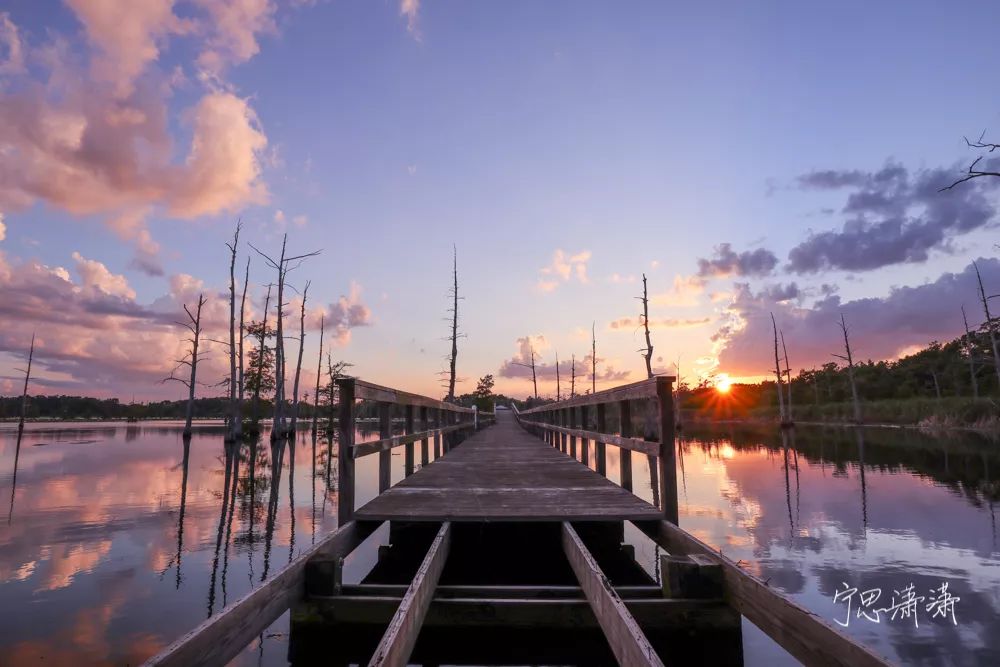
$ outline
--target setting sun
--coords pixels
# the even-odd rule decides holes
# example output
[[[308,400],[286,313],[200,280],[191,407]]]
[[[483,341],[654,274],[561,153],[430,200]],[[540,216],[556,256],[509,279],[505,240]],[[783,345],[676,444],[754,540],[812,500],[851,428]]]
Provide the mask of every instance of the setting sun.
[[[720,374],[717,378],[715,383],[715,387],[718,392],[723,393],[728,393],[732,386],[732,381],[727,374]]]

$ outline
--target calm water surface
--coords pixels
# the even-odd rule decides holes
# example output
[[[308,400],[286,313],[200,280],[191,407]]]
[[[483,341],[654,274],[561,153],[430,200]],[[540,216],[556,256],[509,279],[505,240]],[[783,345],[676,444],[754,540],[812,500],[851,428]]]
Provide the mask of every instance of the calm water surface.
[[[14,430],[0,431],[0,526],[0,662],[4,665],[136,664],[274,574],[293,557],[336,526],[336,462],[330,444],[302,433],[294,444],[272,450],[266,436],[257,446],[224,447],[221,427],[202,425],[185,449],[179,424],[30,425],[18,447]],[[886,604],[894,591],[912,583],[920,596],[945,580],[956,597],[956,625],[921,611],[918,628],[909,620],[871,622],[852,616],[846,630],[898,662],[917,665],[1000,665],[1000,563],[993,505],[1000,489],[991,475],[1000,475],[999,443],[969,433],[935,437],[911,431],[801,428],[785,442],[776,431],[714,428],[688,431],[679,444],[680,524],[826,619],[846,620],[846,608],[832,600],[844,581],[860,590],[882,588]],[[244,651],[234,664],[284,665],[289,630],[286,614]],[[793,664],[791,660],[751,626],[745,626],[746,664]],[[358,581],[373,563],[377,546],[388,538],[383,528],[348,561],[347,581]],[[358,504],[368,501],[377,489],[377,456],[358,460]],[[634,455],[633,472],[637,494],[653,501],[646,457]],[[650,573],[657,577],[655,547],[632,529],[627,534]],[[609,478],[619,481],[618,451],[609,446]],[[403,478],[402,448],[393,455],[393,483]],[[358,442],[378,437],[359,431]]]

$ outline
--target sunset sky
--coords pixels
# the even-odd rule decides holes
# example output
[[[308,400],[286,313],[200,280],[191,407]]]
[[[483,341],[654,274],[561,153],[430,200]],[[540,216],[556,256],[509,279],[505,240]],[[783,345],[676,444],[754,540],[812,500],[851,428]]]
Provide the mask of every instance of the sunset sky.
[[[555,394],[553,362],[588,356],[592,322],[597,335],[599,388],[645,377],[637,319],[642,272],[649,280],[656,371],[671,372],[678,356],[687,380],[715,374],[757,378],[769,370],[770,311],[784,330],[793,370],[825,364],[839,345],[836,319],[846,315],[859,358],[892,358],[927,342],[959,335],[963,302],[974,326],[982,321],[969,262],[977,257],[989,290],[1000,292],[1000,261],[994,260],[1000,179],[981,179],[939,194],[976,156],[961,137],[1000,139],[1000,101],[985,67],[1000,55],[994,32],[1000,7],[919,2],[880,6],[869,3],[650,3],[259,0],[7,0],[0,16],[0,393],[15,394],[32,332],[39,338],[32,392],[145,398],[179,398],[183,388],[159,383],[182,353],[179,308],[205,292],[210,336],[221,337],[227,320],[228,242],[238,217],[244,224],[239,266],[251,252],[245,242],[275,253],[285,231],[293,253],[323,249],[291,276],[297,288],[312,280],[307,306],[312,327],[323,311],[334,330],[335,356],[354,363],[353,373],[372,381],[437,396],[448,350],[446,315],[453,243],[457,250],[461,297],[460,393],[487,372],[498,376],[497,389],[523,397],[531,388],[522,366],[530,337],[540,357],[543,393]],[[256,255],[250,268],[256,317],[271,275]],[[213,385],[226,373],[225,351],[214,343],[202,378]],[[319,331],[308,330],[305,385],[312,387]]]

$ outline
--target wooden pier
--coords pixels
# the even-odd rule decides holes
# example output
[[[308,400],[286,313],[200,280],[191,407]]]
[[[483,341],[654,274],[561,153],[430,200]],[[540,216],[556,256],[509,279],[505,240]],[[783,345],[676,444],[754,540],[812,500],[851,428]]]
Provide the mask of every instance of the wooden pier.
[[[586,664],[659,665],[669,663],[742,664],[741,614],[802,662],[811,665],[885,665],[883,660],[678,527],[671,378],[661,377],[525,411],[499,410],[492,415],[349,378],[339,380],[338,514],[340,526],[262,586],[208,620],[149,661],[152,665],[224,665],[281,615],[291,609],[289,659],[294,664]],[[390,543],[381,545],[376,566],[356,585],[343,582],[343,560],[387,521]],[[623,535],[629,521],[662,548],[658,582],[638,564]],[[365,455],[379,455],[379,496],[355,508],[354,460]],[[631,452],[649,455],[657,507],[631,494]],[[354,443],[357,401],[377,402],[381,436],[374,442]],[[405,446],[405,478],[393,487],[389,476],[390,451]],[[606,445],[620,448],[621,486],[606,479]],[[393,411],[403,417],[404,433],[393,435]],[[441,456],[429,464],[430,443]],[[418,442],[422,466],[414,470]]]

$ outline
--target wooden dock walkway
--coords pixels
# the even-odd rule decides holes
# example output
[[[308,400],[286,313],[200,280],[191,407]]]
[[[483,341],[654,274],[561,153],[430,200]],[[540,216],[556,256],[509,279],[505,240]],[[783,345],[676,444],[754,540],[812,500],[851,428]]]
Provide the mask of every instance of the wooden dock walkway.
[[[446,457],[406,478],[356,511],[356,520],[445,521],[583,521],[606,520],[658,520],[663,516],[659,510],[574,459],[564,455],[518,425],[511,410],[497,412],[495,426],[475,433]]]
[[[742,664],[742,615],[806,665],[881,667],[887,662],[679,527],[671,378],[656,378],[519,412],[501,410],[495,415],[350,378],[338,380],[337,466],[339,526],[261,586],[183,636],[146,664],[160,666],[225,665],[283,614],[291,609],[288,662],[295,664],[441,665],[577,664],[582,665]],[[344,560],[387,522],[389,542],[378,545],[378,561],[359,583],[343,582]],[[631,523],[663,550],[655,579],[639,564],[625,538],[625,523]],[[355,459],[378,455],[379,496],[356,508]],[[655,506],[632,495],[631,458],[633,451],[650,457]],[[354,443],[359,404],[374,403],[381,429],[378,440]],[[605,479],[608,445],[620,450],[621,487]],[[405,447],[404,479],[391,485],[391,449]],[[404,422],[403,434],[393,434],[393,413]],[[584,464],[594,451],[595,471]]]

